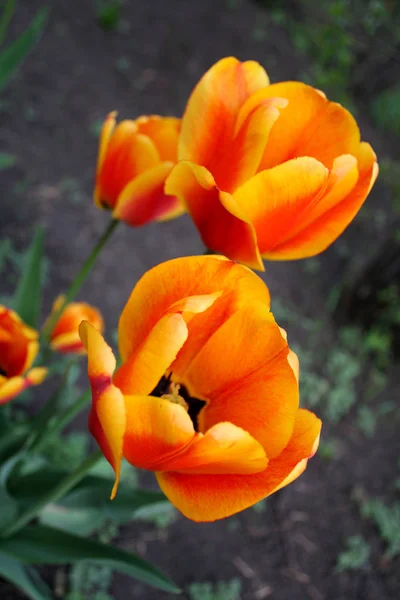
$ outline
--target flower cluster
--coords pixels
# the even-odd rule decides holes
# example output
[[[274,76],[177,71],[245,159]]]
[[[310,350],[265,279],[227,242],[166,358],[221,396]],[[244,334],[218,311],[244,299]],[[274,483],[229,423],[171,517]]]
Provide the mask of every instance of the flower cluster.
[[[134,122],[125,121],[118,126],[110,139],[115,116],[108,117],[103,128],[95,200],[113,208],[113,215],[133,225],[175,216],[185,209],[190,214],[207,248],[262,271],[264,258],[275,260],[299,259],[316,255],[326,249],[346,228],[360,209],[377,176],[378,170],[375,154],[369,144],[360,141],[360,131],[352,115],[340,105],[329,101],[321,91],[300,82],[289,81],[270,85],[267,73],[254,61],[241,62],[231,57],[220,60],[202,78],[190,96],[180,126],[178,121],[159,117],[142,117]]]
[[[266,71],[255,61],[241,62],[231,57],[220,60],[202,77],[190,96],[182,119],[152,115],[116,123],[116,112],[109,113],[101,131],[94,196],[95,206],[112,211],[111,224],[86,261],[66,296],[58,296],[40,335],[11,310],[0,306],[0,405],[9,401],[26,388],[43,382],[47,368],[33,365],[51,349],[63,354],[87,354],[92,401],[88,427],[116,474],[112,497],[117,493],[123,459],[140,468],[153,471],[163,492],[186,517],[196,521],[213,521],[239,512],[292,482],[305,470],[308,460],[317,450],[322,422],[311,412],[299,407],[299,362],[288,344],[286,332],[274,321],[267,285],[251,269],[264,270],[263,259],[277,260],[300,259],[318,254],[332,244],[358,213],[378,174],[376,157],[369,143],[361,142],[358,125],[346,108],[328,100],[322,92],[300,82],[283,82],[270,85]],[[171,219],[188,212],[206,247],[206,255],[179,258],[157,265],[138,281],[118,321],[119,364],[103,337],[103,320],[98,310],[83,302],[71,302],[118,220],[134,226]]]
[[[371,145],[361,141],[357,123],[345,108],[328,100],[322,92],[300,82],[284,82],[270,85],[266,71],[255,61],[241,62],[232,57],[220,60],[201,79],[190,96],[182,120],[150,115],[116,125],[115,112],[106,117],[101,136],[95,190],[95,204],[112,210],[112,216],[133,226],[169,219],[188,211],[208,251],[226,255],[182,258],[166,262],[146,273],[134,288],[119,321],[120,366],[98,330],[85,321],[80,326],[81,339],[88,352],[88,371],[92,390],[91,431],[117,475],[112,497],[116,494],[123,457],[134,466],[154,471],[162,491],[184,515],[199,522],[225,518],[255,503],[299,477],[317,448],[322,423],[314,414],[299,407],[298,361],[270,310],[268,288],[248,267],[264,271],[263,259],[283,260],[310,257],[323,251],[342,233],[361,207],[379,172]]]

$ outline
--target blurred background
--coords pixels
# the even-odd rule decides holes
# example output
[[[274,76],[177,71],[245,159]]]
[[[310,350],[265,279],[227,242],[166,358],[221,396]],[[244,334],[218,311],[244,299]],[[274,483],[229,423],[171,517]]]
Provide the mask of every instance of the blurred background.
[[[400,4],[394,0],[283,0],[52,0],[37,43],[6,88],[0,80],[0,175],[1,179],[0,258],[6,273],[0,283],[3,302],[12,290],[36,225],[46,227],[46,288],[43,315],[47,315],[54,298],[67,287],[109,218],[94,207],[91,200],[99,130],[108,111],[117,110],[124,119],[154,113],[180,116],[194,84],[217,59],[230,55],[261,62],[274,82],[293,79],[309,82],[349,108],[358,119],[363,139],[373,145],[381,165],[381,176],[365,205],[345,234],[322,256],[297,262],[267,263],[265,277],[273,297],[273,310],[280,325],[288,330],[290,344],[300,355],[302,404],[313,409],[325,421],[320,449],[303,476],[288,488],[235,517],[214,524],[196,525],[171,510],[155,515],[149,513],[127,527],[101,530],[97,535],[136,552],[161,567],[184,591],[181,597],[190,600],[377,600],[392,600],[400,595],[399,561],[400,551],[399,377],[395,359],[399,351],[400,303]],[[175,256],[202,253],[202,243],[188,217],[132,230],[122,225],[101,257],[79,297],[100,307],[105,317],[108,339],[113,339],[119,315],[136,280],[151,266]],[[105,569],[88,564],[44,572],[57,597],[78,600],[163,599],[169,596]],[[85,418],[80,419],[61,444],[50,450],[60,463],[79,464],[88,446]],[[28,29],[45,0],[19,0],[6,39],[14,40]],[[0,597],[12,600],[23,597],[0,581]],[[130,470],[133,485],[143,476]]]

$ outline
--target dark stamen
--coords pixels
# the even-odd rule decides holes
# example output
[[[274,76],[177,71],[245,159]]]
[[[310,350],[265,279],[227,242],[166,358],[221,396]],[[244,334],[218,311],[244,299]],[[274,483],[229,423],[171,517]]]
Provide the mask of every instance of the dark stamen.
[[[180,384],[179,394],[185,401],[188,405],[188,414],[192,421],[194,428],[197,433],[198,430],[198,418],[199,414],[202,409],[206,404],[206,402],[197,398],[190,396],[186,387]],[[167,377],[163,376],[153,391],[150,395],[160,397],[165,394],[168,394],[170,386],[172,373],[170,373]]]
[[[0,375],[3,376],[7,377],[7,371],[1,367],[0,368]]]

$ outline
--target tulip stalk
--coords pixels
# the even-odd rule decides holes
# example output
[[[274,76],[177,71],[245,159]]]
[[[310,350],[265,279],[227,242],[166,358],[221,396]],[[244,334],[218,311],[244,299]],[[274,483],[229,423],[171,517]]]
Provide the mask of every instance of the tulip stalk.
[[[57,322],[67,305],[75,298],[92,269],[97,258],[113,233],[119,221],[114,219],[108,224],[106,229],[93,248],[90,254],[82,266],[71,285],[58,309],[52,314],[43,328],[41,334],[41,343],[44,344],[48,343],[51,334]]]

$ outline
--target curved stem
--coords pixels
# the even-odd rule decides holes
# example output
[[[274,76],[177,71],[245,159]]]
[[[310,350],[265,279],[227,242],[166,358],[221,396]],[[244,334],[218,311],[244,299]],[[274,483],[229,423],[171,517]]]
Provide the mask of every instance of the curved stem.
[[[91,389],[84,391],[61,415],[58,415],[53,425],[51,425],[49,432],[52,436],[63,430],[81,411],[85,409],[90,402],[91,398]],[[39,452],[47,440],[45,435],[36,440],[30,450],[32,451]]]
[[[79,271],[66,294],[63,302],[59,309],[52,315],[49,318],[41,333],[41,343],[47,343],[54,327],[66,306],[70,302],[73,300],[81,288],[92,268],[98,256],[110,237],[119,222],[118,220],[111,220],[102,236],[99,239],[93,248],[90,254]]]

